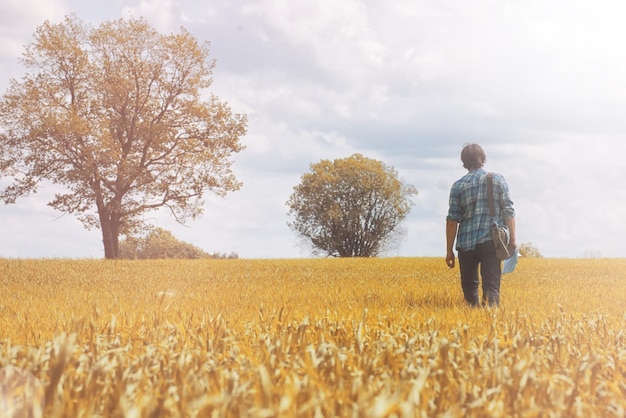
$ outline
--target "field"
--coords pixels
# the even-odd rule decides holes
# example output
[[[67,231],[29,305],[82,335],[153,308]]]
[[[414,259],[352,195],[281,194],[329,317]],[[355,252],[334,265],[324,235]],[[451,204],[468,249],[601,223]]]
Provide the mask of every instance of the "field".
[[[626,415],[626,260],[583,260],[521,259],[515,272],[503,277],[501,308],[470,308],[463,304],[457,268],[449,271],[442,258],[134,261],[77,260],[0,260],[0,407],[19,409],[20,395],[28,396],[29,404],[45,408],[44,417],[293,417],[486,417],[622,417]]]

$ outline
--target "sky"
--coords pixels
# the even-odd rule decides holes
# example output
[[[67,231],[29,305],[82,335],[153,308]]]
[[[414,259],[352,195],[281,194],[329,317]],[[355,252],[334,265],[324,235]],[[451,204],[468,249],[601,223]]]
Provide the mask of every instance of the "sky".
[[[445,256],[445,221],[451,184],[466,173],[459,158],[463,143],[480,143],[488,154],[485,169],[505,175],[515,205],[518,243],[532,242],[545,257],[626,257],[622,241],[626,234],[626,52],[624,48],[626,4],[620,0],[516,0],[437,1],[433,0],[98,0],[6,0],[0,3],[0,94],[5,92],[11,79],[20,79],[24,70],[18,60],[36,28],[48,20],[57,24],[70,12],[94,26],[123,17],[142,17],[162,33],[178,32],[183,26],[200,41],[211,42],[211,58],[217,60],[210,91],[229,103],[233,112],[248,115],[248,132],[241,140],[246,149],[234,156],[233,171],[244,187],[223,197],[207,196],[203,215],[182,227],[165,213],[155,214],[147,220],[208,252],[237,253],[240,258],[296,258],[312,256],[289,227],[287,200],[311,164],[359,153],[394,167],[403,181],[418,188],[413,209],[401,225],[406,235],[384,256]],[[103,258],[100,230],[86,231],[77,219],[47,206],[55,190],[46,187],[12,205],[0,204],[0,258]]]

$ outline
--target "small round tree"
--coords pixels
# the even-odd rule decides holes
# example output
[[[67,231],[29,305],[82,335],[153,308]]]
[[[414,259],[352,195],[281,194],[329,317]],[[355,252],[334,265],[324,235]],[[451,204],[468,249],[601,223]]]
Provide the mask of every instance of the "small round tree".
[[[332,161],[324,160],[310,166],[311,172],[304,174],[287,202],[289,214],[295,219],[287,224],[310,246],[313,254],[340,257],[370,257],[377,256],[400,237],[399,224],[408,214],[413,204],[409,197],[417,194],[417,189],[399,180],[397,170],[381,162],[355,153],[352,157]]]

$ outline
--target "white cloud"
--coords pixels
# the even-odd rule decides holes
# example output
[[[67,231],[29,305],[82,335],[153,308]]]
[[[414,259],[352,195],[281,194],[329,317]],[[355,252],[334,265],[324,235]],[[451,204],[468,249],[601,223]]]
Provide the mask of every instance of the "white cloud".
[[[178,4],[180,3],[173,0],[129,0],[127,5],[122,8],[124,17],[128,15],[145,18],[159,30],[167,33],[178,28],[181,14]]]
[[[18,60],[22,53],[24,44],[31,41],[35,28],[43,23],[46,19],[55,20],[62,18],[66,8],[64,0],[5,0],[0,3],[0,73],[2,77],[0,81],[0,89],[4,92],[10,78],[17,78],[21,72]]]
[[[626,58],[621,52],[626,27],[621,22],[626,6],[620,1],[512,1],[486,0],[471,2],[409,1],[256,0],[216,1],[209,4],[187,0],[134,0],[91,3],[71,2],[72,9],[91,23],[127,15],[143,16],[160,30],[169,32],[185,25],[201,41],[211,41],[212,57],[217,58],[213,91],[236,111],[249,114],[249,134],[242,140],[248,148],[235,157],[235,170],[245,187],[223,199],[208,199],[206,213],[187,228],[177,227],[166,216],[157,219],[173,229],[174,235],[211,251],[235,251],[245,257],[302,256],[287,225],[285,201],[310,163],[362,153],[397,167],[404,180],[420,189],[407,224],[407,237],[398,251],[400,255],[443,255],[444,225],[450,183],[465,173],[458,158],[463,142],[483,143],[488,157],[488,169],[503,173],[509,182],[518,214],[519,240],[534,242],[546,256],[578,256],[589,253],[624,257],[620,239],[626,232],[622,180],[626,175],[625,156]],[[18,49],[45,18],[58,19],[71,10],[62,3],[10,1],[2,4],[4,47],[0,47],[0,87],[15,73]],[[23,234],[15,239],[30,243],[45,230],[35,225],[43,220],[32,213],[48,210],[41,201],[30,201],[26,217],[9,208],[0,208],[2,218],[20,223]],[[81,256],[87,238],[78,224],[63,229],[77,237],[60,255]],[[11,248],[23,248],[24,254],[46,254],[28,243],[18,247],[0,243],[0,255],[15,254]]]

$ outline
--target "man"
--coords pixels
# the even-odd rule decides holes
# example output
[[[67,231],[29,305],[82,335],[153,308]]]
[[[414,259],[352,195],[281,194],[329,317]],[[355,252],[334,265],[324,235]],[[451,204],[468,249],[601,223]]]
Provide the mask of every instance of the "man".
[[[446,237],[447,249],[446,262],[449,268],[455,268],[455,258],[453,247],[456,238],[462,288],[465,299],[470,306],[479,306],[478,288],[479,284],[478,270],[480,265],[480,273],[482,280],[482,305],[498,306],[500,301],[501,263],[495,254],[495,249],[490,234],[492,222],[489,212],[487,190],[487,172],[482,168],[487,158],[484,151],[479,144],[465,144],[461,153],[461,160],[468,173],[454,183],[451,189],[449,203],[449,210],[446,220]],[[511,248],[516,249],[515,214],[507,183],[502,175],[493,173],[493,182],[495,221],[500,224],[504,223],[509,229]]]

